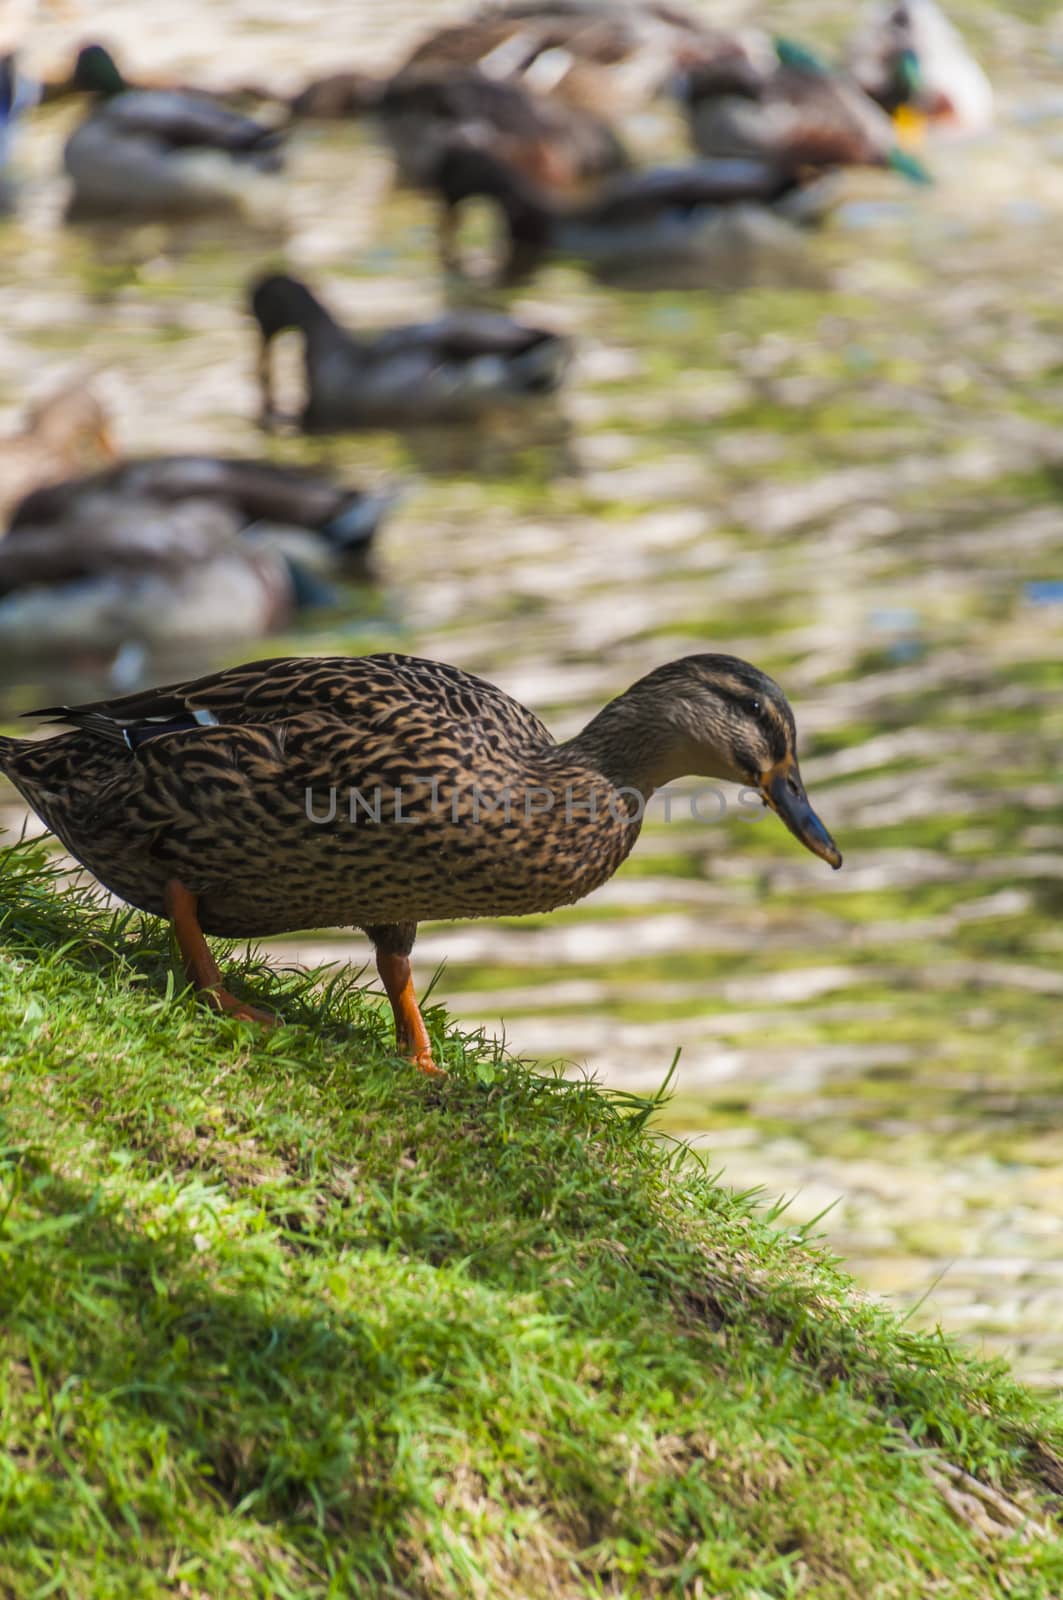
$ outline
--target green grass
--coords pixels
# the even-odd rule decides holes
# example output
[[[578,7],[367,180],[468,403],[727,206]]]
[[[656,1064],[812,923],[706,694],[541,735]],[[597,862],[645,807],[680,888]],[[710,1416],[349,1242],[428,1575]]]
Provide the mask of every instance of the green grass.
[[[844,1273],[784,1217],[718,1185],[688,1151],[653,1134],[651,1102],[532,1072],[427,1012],[450,1075],[430,1082],[394,1057],[381,1001],[345,974],[318,984],[230,955],[232,986],[279,1008],[293,1025],[268,1033],[207,1013],[175,980],[168,943],[151,920],[106,912],[86,890],[59,887],[40,849],[22,846],[4,854],[0,876],[0,1056],[5,1064],[0,1213],[0,1594],[15,1596],[549,1596],[926,1597],[1058,1596],[1063,1586],[1063,1543],[1051,1529],[1063,1489],[1063,1421],[998,1367],[976,1363],[857,1295]]]

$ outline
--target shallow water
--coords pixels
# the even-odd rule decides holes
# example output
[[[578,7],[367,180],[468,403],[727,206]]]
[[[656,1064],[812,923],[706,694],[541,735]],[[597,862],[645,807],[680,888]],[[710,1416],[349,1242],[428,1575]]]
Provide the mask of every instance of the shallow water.
[[[999,87],[1001,127],[992,139],[931,154],[940,181],[926,193],[877,176],[852,179],[841,212],[766,289],[625,294],[556,266],[511,301],[521,315],[574,334],[579,352],[560,427],[409,445],[388,436],[266,441],[255,427],[254,348],[241,297],[251,272],[280,259],[316,280],[351,321],[410,320],[439,306],[430,207],[389,190],[389,162],[360,128],[307,128],[294,143],[285,230],[64,230],[57,157],[73,108],[37,117],[20,144],[21,210],[0,229],[0,424],[74,368],[97,367],[125,450],[225,449],[328,462],[364,483],[402,479],[408,493],[380,539],[381,587],[244,656],[288,650],[397,648],[449,660],[499,681],[568,735],[603,701],[659,661],[705,647],[748,656],[779,678],[796,706],[808,789],[847,857],[834,876],[773,823],[654,816],[631,862],[591,901],[548,918],[424,930],[417,951],[422,980],[445,959],[437,991],[471,1027],[483,1023],[523,1054],[586,1065],[612,1084],[650,1090],[683,1049],[664,1126],[692,1135],[732,1184],[794,1194],[794,1219],[831,1209],[820,1226],[865,1282],[1053,1384],[1062,1373],[1063,877],[1060,461],[1063,457],[1063,28],[1048,7],[965,7],[965,25]],[[266,79],[283,90],[343,61],[382,68],[426,25],[462,8],[325,1],[302,7],[182,4],[108,6],[105,33],[136,72],[167,71],[212,83]],[[32,49],[44,65],[102,26],[98,13],[70,2],[43,27]],[[775,10],[779,26],[826,43],[840,36],[849,8],[827,3]],[[326,931],[275,945],[287,957],[364,960],[365,942]],[[7,666],[9,706],[33,705],[41,676]],[[666,148],[675,129],[657,113],[636,129],[646,146]],[[96,671],[79,661],[74,688],[96,693]]]

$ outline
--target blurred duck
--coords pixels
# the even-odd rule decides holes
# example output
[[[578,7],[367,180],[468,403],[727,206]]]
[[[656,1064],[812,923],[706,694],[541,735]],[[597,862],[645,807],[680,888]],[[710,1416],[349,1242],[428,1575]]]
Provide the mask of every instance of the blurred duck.
[[[553,96],[599,115],[622,116],[640,108],[661,91],[686,57],[699,54],[706,32],[698,21],[670,5],[606,3],[602,0],[536,0],[492,7],[468,22],[448,25],[424,40],[407,59],[406,67],[473,68],[500,81],[515,79],[535,93]]]
[[[792,170],[762,160],[738,159],[699,163],[638,173],[612,181],[587,203],[561,207],[485,150],[448,150],[436,172],[435,185],[444,205],[440,244],[446,266],[461,271],[456,235],[459,204],[472,197],[488,197],[501,207],[508,234],[508,254],[498,274],[500,283],[516,283],[552,255],[570,256],[606,276],[651,268],[657,281],[673,281],[676,270],[704,279],[722,245],[721,222],[755,210],[765,213],[798,195],[800,184]]]
[[[847,66],[856,82],[887,112],[897,117],[902,129],[924,119],[936,129],[959,134],[978,134],[991,127],[993,119],[993,93],[989,80],[935,0],[877,0],[866,13],[848,48]]]
[[[88,475],[73,477],[33,491],[14,508],[10,521],[10,535],[41,529],[72,528],[102,516],[108,506],[120,517],[131,507],[147,508],[147,515],[163,519],[171,507],[190,504],[219,507],[233,520],[233,532],[279,551],[306,573],[365,572],[379,525],[397,498],[396,491],[370,492],[337,483],[320,473],[259,459],[185,454],[140,457]]]
[[[689,69],[683,84],[693,139],[699,151],[707,157],[752,156],[781,163],[793,171],[814,171],[854,165],[894,168],[916,182],[928,182],[929,175],[921,163],[900,145],[894,123],[854,80],[833,71],[802,46],[778,39],[770,63],[758,60],[751,54],[718,57],[704,66]]]
[[[289,100],[289,111],[293,117],[303,119],[338,120],[359,117],[373,110],[381,95],[385,81],[370,74],[354,70],[341,70],[310,81],[303,89]]]
[[[103,405],[85,382],[76,382],[56,391],[32,409],[23,430],[0,440],[0,520],[29,490],[115,457],[116,451],[108,431],[108,418]]]
[[[256,638],[287,621],[296,608],[333,599],[318,572],[363,563],[387,500],[343,487],[303,471],[260,461],[193,456],[149,457],[35,491],[17,506],[0,552],[0,645],[13,655],[38,655],[90,649],[105,655],[133,644],[145,650]]]
[[[261,333],[260,376],[264,421],[276,417],[272,385],[272,340],[289,328],[303,335],[306,397],[299,424],[308,432],[477,421],[507,405],[538,399],[558,389],[570,356],[567,341],[552,333],[485,312],[453,312],[428,323],[408,325],[363,336],[346,331],[302,282],[287,275],[271,275],[252,285],[251,310]]]
[[[157,501],[127,499],[117,508],[112,496],[82,503],[78,515],[48,526],[24,525],[10,532],[0,547],[0,649],[8,656],[56,658],[71,652],[90,651],[104,658],[135,644],[146,650],[177,644],[209,645],[220,639],[254,639],[287,620],[296,605],[293,586],[284,558],[268,548],[259,549],[237,538],[232,517],[212,502],[161,507]]]
[[[10,209],[13,202],[13,192],[7,170],[15,127],[21,116],[36,100],[36,88],[19,70],[16,49],[6,47],[0,36],[0,213]]]
[[[423,69],[402,72],[383,87],[374,108],[375,119],[396,157],[400,181],[419,187],[429,183],[443,152],[453,144],[487,148],[531,180],[548,188],[564,189],[620,171],[630,165],[624,147],[607,122],[587,111],[532,93],[517,82],[498,81],[474,69]]]
[[[282,164],[280,132],[226,107],[217,97],[192,90],[129,88],[107,50],[92,44],[79,53],[74,75],[75,88],[96,95],[96,105],[66,143],[63,162],[74,185],[69,216],[111,218],[184,216],[253,209],[265,178],[278,173]]]

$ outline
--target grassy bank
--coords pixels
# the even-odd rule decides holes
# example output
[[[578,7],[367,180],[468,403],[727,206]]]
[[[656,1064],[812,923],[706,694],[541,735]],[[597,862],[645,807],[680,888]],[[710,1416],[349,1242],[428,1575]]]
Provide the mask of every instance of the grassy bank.
[[[1063,1543],[1054,1530],[1063,1489],[1061,1420],[998,1369],[979,1366],[859,1298],[829,1259],[650,1131],[652,1104],[529,1073],[477,1039],[446,1032],[447,1080],[430,1083],[393,1058],[381,1002],[346,975],[313,989],[304,978],[233,960],[234,987],[276,1006],[293,1025],[268,1035],[207,1013],[179,988],[158,923],[108,914],[83,893],[58,891],[40,854],[24,846],[0,857],[0,1051],[5,1067],[0,1266],[0,1593],[16,1596],[479,1596],[673,1595],[764,1597],[1057,1596],[1063,1588]],[[428,1008],[437,1037],[447,1019]]]

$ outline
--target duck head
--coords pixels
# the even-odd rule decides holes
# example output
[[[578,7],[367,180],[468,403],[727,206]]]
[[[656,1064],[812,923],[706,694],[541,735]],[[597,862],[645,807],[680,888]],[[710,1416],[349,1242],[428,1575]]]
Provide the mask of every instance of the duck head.
[[[533,269],[548,245],[557,217],[550,203],[521,174],[489,150],[469,139],[455,139],[447,143],[433,171],[432,185],[442,202],[441,251],[445,267],[460,269],[456,243],[457,209],[464,201],[478,197],[495,202],[501,210],[509,236],[509,255],[499,274],[502,282],[513,283]]]
[[[604,709],[573,743],[616,783],[629,785],[645,795],[679,777],[689,775],[728,781],[754,790],[804,847],[837,869],[843,863],[840,851],[808,800],[797,761],[795,719],[788,700],[777,683],[750,663],[731,656],[707,654],[687,657],[654,670]]]
[[[99,44],[94,43],[82,47],[78,52],[72,78],[73,87],[77,91],[96,94],[103,98],[110,98],[125,91],[127,85],[113,58],[106,48]]]
[[[316,330],[323,331],[334,330],[336,326],[330,314],[304,283],[288,274],[276,273],[263,276],[252,284],[249,297],[251,313],[258,325],[261,338],[257,375],[261,394],[263,422],[272,420],[275,414],[272,378],[272,341],[280,334],[289,330],[300,330],[307,338]]]
[[[277,273],[261,277],[251,286],[250,299],[251,312],[258,324],[264,341],[268,342],[278,334],[290,329],[305,329],[314,321],[327,314],[323,306],[303,282],[287,274]]]

